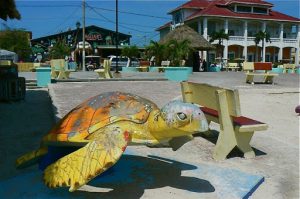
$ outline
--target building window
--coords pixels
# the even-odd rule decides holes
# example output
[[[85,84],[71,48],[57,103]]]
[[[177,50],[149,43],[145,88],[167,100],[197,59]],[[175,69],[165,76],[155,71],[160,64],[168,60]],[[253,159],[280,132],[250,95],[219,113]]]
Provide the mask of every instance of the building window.
[[[251,13],[251,7],[243,6],[237,6],[237,12],[250,13]]]
[[[253,7],[253,13],[260,14],[267,14],[268,12],[267,13],[267,8],[257,7]]]
[[[209,65],[215,62],[216,54],[214,52],[210,52],[208,58]]]
[[[178,24],[182,22],[182,20],[181,13],[179,12],[175,14],[174,17],[174,24]]]
[[[249,62],[253,62],[254,60],[254,54],[253,53],[249,53],[247,56],[247,61]]]
[[[235,58],[235,53],[236,52],[232,51],[228,53],[228,60],[234,60]]]
[[[271,58],[271,54],[270,53],[266,53],[265,58],[266,63],[267,62],[271,62],[272,61]]]
[[[230,36],[234,36],[235,34],[234,35],[234,30],[228,30],[228,35]]]

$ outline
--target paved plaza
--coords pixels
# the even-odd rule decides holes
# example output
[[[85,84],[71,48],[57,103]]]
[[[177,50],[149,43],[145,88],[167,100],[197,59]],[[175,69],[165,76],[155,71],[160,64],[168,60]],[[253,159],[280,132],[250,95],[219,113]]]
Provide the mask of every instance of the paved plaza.
[[[223,161],[214,161],[212,156],[215,144],[210,141],[199,136],[175,152],[168,148],[158,149],[141,146],[137,147],[129,147],[130,151],[142,157],[149,155],[170,158],[187,164],[192,163],[210,168],[235,169],[248,174],[263,176],[265,180],[253,194],[251,198],[299,198],[299,118],[294,110],[299,103],[299,75],[293,74],[282,74],[275,78],[274,85],[257,84],[253,85],[245,83],[245,76],[243,72],[220,72],[216,73],[193,73],[188,81],[205,83],[225,87],[234,88],[239,90],[242,115],[267,123],[269,126],[268,130],[256,132],[251,142],[257,156],[252,159],[245,159],[240,157],[240,153],[234,151],[229,158]],[[118,80],[105,81],[97,80],[96,74],[92,72],[77,72],[71,74],[71,82],[59,82],[52,84],[47,88],[28,89],[25,101],[10,103],[0,103],[0,138],[2,142],[0,146],[0,154],[5,154],[0,159],[0,181],[9,179],[14,176],[22,175],[37,170],[36,166],[22,170],[15,170],[13,161],[22,154],[38,147],[40,139],[51,127],[56,121],[85,99],[106,91],[120,91],[133,93],[149,99],[156,103],[160,107],[169,101],[180,96],[180,83],[167,81],[162,73],[122,73]],[[88,198],[97,198],[100,194],[101,198],[139,198],[229,198],[230,195],[223,195],[216,191],[219,184],[218,179],[200,183],[198,192],[193,188],[189,187],[189,182],[171,182],[164,178],[163,183],[156,181],[153,186],[139,189],[130,186],[123,197],[121,193],[125,190],[121,188],[114,192],[91,194],[87,193]],[[27,79],[35,79],[35,73],[19,73]],[[84,186],[85,191],[98,192],[98,188],[91,186]],[[71,195],[81,197],[85,194],[81,192]],[[187,171],[182,171],[181,175],[192,175]],[[211,124],[212,128],[218,130],[218,125]],[[163,170],[169,168],[162,165]],[[167,171],[162,171],[162,176]],[[224,183],[224,187],[229,186]]]

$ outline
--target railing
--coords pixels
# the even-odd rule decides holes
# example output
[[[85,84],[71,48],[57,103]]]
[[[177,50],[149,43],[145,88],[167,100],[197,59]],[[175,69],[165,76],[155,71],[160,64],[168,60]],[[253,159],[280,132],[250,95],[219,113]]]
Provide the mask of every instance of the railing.
[[[255,37],[247,37],[247,41],[254,41],[255,39]]]
[[[289,39],[285,38],[283,39],[284,43],[296,43],[297,41],[297,39],[293,39],[287,38]]]
[[[244,36],[229,36],[229,40],[239,41],[243,41],[244,40]]]
[[[270,38],[270,41],[273,42],[280,42],[280,38]]]

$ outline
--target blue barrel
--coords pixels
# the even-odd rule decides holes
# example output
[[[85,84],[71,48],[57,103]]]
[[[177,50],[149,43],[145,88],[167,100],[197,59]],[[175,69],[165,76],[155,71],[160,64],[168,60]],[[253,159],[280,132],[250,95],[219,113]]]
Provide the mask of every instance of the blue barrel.
[[[283,68],[272,68],[272,72],[277,73],[283,73]]]
[[[36,68],[37,85],[37,86],[42,87],[46,87],[50,82],[51,84],[51,68],[49,67],[38,67],[40,68]]]
[[[165,70],[165,78],[167,78],[169,80],[179,82],[183,81],[187,81],[189,77],[190,73],[189,69],[187,68],[189,67],[166,67]]]

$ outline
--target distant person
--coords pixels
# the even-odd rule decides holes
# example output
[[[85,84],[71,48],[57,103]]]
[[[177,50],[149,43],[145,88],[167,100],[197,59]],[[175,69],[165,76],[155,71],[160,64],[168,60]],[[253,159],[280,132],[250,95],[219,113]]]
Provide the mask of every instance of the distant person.
[[[206,72],[208,71],[207,64],[206,60],[204,58],[202,62],[203,71]]]
[[[200,72],[203,71],[203,62],[201,58],[199,58],[199,70]]]

